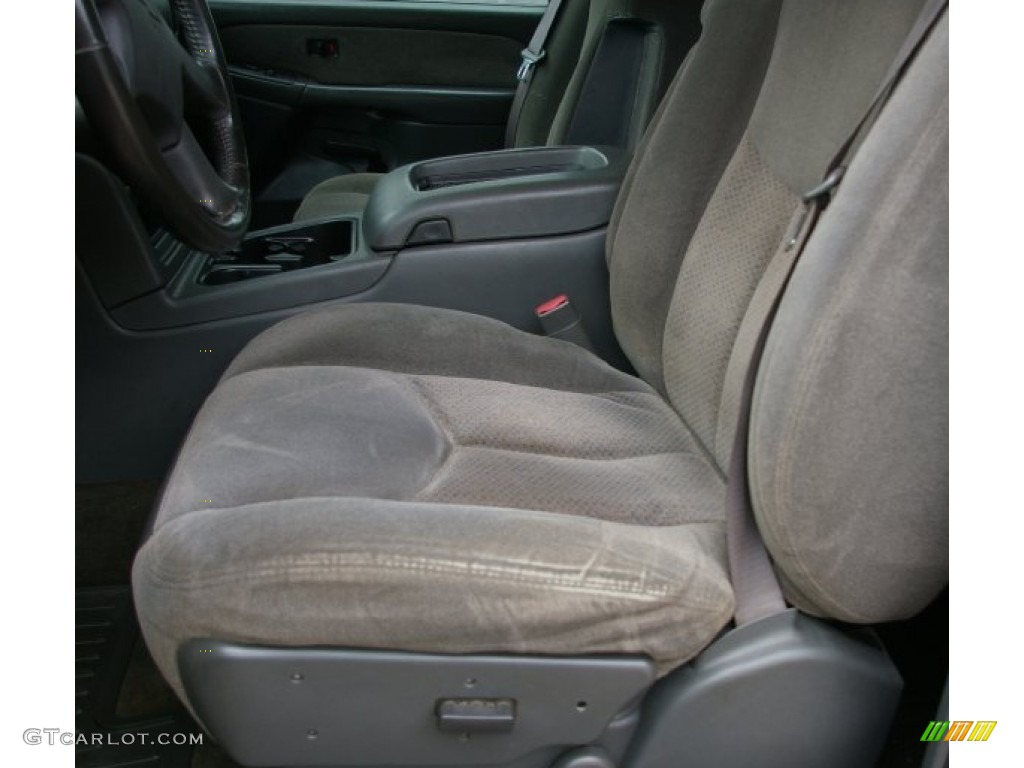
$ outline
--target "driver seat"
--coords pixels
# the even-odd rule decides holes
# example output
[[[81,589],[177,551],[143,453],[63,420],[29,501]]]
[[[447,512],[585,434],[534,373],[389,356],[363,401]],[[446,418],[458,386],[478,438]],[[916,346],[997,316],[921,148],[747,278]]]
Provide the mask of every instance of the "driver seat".
[[[414,305],[342,304],[294,316],[258,336],[235,360],[198,414],[167,483],[152,532],[133,565],[135,600],[146,641],[163,674],[200,719],[250,764],[278,764],[287,758],[246,751],[225,723],[250,702],[230,690],[268,690],[266,728],[296,728],[293,764],[378,764],[350,745],[328,755],[314,751],[317,728],[290,714],[298,661],[263,674],[234,651],[236,674],[204,699],[186,679],[187,655],[230,647],[316,653],[353,648],[349,662],[381,660],[374,650],[402,652],[415,661],[406,681],[432,675],[450,655],[502,654],[495,659],[647,659],[662,682],[642,709],[642,746],[659,718],[678,731],[689,718],[706,726],[711,708],[672,720],[671,687],[692,674],[734,614],[722,512],[748,341],[750,304],[801,202],[864,111],[918,13],[921,1],[712,0],[704,10],[704,34],[673,84],[624,181],[606,243],[616,337],[639,375],[626,374],[569,342],[526,333],[482,316]],[[751,504],[787,599],[797,614],[862,625],[914,616],[942,590],[947,580],[947,349],[948,29],[943,16],[867,135],[785,290],[758,372],[747,445]],[[803,763],[792,754],[814,729],[796,717],[800,737],[758,730],[780,752],[760,751],[760,765],[846,765],[864,757],[850,725],[874,700],[823,689],[806,711],[841,709],[833,754]],[[727,689],[714,706],[767,718],[796,706],[784,680],[765,698]],[[422,764],[501,764],[495,740],[513,733],[466,737],[476,763],[422,753]],[[405,703],[412,691],[382,677],[359,694]],[[741,739],[736,733],[693,765],[743,765],[726,757]],[[632,754],[630,765],[676,765],[663,746]],[[437,692],[424,712],[409,728],[429,730]],[[351,693],[323,694],[324,714]],[[580,714],[550,714],[558,731]],[[359,728],[388,730],[368,715]]]

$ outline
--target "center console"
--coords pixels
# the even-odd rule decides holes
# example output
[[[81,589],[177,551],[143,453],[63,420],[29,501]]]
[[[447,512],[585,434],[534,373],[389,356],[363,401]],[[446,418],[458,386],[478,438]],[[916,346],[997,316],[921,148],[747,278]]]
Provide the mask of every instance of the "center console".
[[[510,150],[425,161],[400,168],[382,177],[363,211],[340,212],[335,218],[296,223],[250,233],[237,249],[220,255],[189,251],[162,290],[150,291],[113,309],[112,314],[124,327],[143,330],[202,323],[338,300],[417,303],[476,312],[501,319],[523,329],[538,331],[532,307],[557,294],[568,293],[584,317],[599,353],[613,354],[603,252],[605,231],[630,156],[621,150],[587,147],[554,147]]]
[[[272,276],[293,270],[342,262],[355,252],[357,219],[340,219],[304,226],[292,226],[254,233],[245,239],[238,248],[210,256],[197,278],[199,284],[207,286],[219,286],[256,278]]]
[[[415,164],[386,175],[375,190],[363,215],[363,232],[371,249],[383,251],[440,243],[464,243],[544,237],[582,232],[604,227],[608,223],[628,157],[622,150],[601,150],[591,147],[544,147],[444,158]]]

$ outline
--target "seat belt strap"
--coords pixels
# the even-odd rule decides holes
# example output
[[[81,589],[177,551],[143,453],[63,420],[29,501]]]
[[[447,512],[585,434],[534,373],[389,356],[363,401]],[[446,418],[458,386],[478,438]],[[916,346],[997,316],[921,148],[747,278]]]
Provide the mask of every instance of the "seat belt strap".
[[[521,62],[516,76],[517,84],[506,128],[505,147],[513,147],[523,107],[537,64],[546,56],[545,45],[564,0],[550,0],[527,46],[521,53]]]
[[[771,326],[792,273],[821,215],[837,189],[854,154],[925,39],[947,6],[949,0],[927,0],[864,115],[828,165],[823,182],[805,194],[782,243],[770,261],[751,301],[737,337],[735,348],[751,348],[742,385],[730,459],[726,496],[727,543],[730,574],[735,597],[735,625],[740,626],[785,610],[786,604],[762,537],[755,520],[749,492],[747,455],[751,412],[755,382]]]

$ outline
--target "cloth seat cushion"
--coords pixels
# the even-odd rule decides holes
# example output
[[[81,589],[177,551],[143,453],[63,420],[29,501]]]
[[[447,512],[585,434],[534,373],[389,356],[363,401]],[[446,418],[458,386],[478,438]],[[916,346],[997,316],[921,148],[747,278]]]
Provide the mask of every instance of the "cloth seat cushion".
[[[353,173],[330,178],[315,186],[306,196],[293,216],[294,221],[307,220],[356,214],[364,209],[374,188],[384,174],[376,173]]]
[[[653,389],[571,344],[518,331],[498,321],[458,312],[406,305],[360,304],[300,315],[261,334],[238,357],[197,417],[160,504],[153,533],[136,560],[133,581],[146,639],[165,675],[179,685],[174,657],[179,643],[196,636],[270,645],[327,645],[454,653],[501,652],[574,655],[597,652],[647,653],[664,673],[698,653],[730,619],[734,605],[727,574],[722,514],[723,479],[675,413]]]

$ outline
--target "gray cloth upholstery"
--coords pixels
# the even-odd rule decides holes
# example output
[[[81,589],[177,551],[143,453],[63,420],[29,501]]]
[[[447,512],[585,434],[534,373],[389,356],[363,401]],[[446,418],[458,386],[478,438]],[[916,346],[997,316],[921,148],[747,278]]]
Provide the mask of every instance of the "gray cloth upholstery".
[[[292,218],[297,221],[334,217],[363,210],[382,174],[372,173],[354,173],[327,179],[316,186],[306,195]]]
[[[811,612],[854,622],[876,622],[911,617],[935,597],[947,581],[948,555],[948,22],[942,21],[869,135],[808,247],[769,336],[755,397],[750,446],[750,484],[757,520],[793,603]]]
[[[708,202],[682,257],[664,325],[661,365],[665,389],[675,409],[726,471],[736,415],[736,397],[746,365],[730,366],[740,330],[754,294],[797,209],[800,192],[814,186],[868,105],[922,4],[917,0],[905,3],[786,3],[781,12],[773,55],[747,129]],[[791,543],[771,548],[792,601],[823,614],[862,622],[902,618],[919,610],[945,585],[945,488],[941,482],[911,497],[895,476],[881,484],[864,458],[866,474],[850,471],[866,446],[865,438],[852,444],[851,452],[826,456],[820,445],[846,446],[834,438],[867,423],[855,408],[832,417],[844,420],[833,429],[823,429],[824,419],[793,418],[811,435],[804,461],[822,472],[797,469],[796,459],[777,470],[809,492],[827,492],[828,504],[818,495],[797,515],[789,497],[774,488],[773,514],[761,521],[767,537],[779,536]],[[878,514],[897,517],[899,530],[930,529],[911,545],[901,535],[898,554],[881,546],[868,558],[848,535],[859,526],[863,544],[880,529],[871,513],[857,517],[839,499],[858,506],[877,492]],[[947,470],[923,434],[946,420],[942,400],[922,406],[934,419],[916,422],[921,434],[907,425],[899,434],[912,445],[921,463],[902,461],[906,473],[924,475],[923,467],[944,478]],[[856,388],[862,379],[877,378],[879,361],[869,359],[866,346],[822,363],[830,378],[821,387]],[[795,349],[788,372],[812,377],[816,360],[802,355],[808,346],[796,332],[782,338]],[[757,432],[766,454],[778,461],[780,444],[793,447],[793,433]],[[889,451],[883,429],[869,452],[883,468],[892,465],[903,450]],[[882,310],[868,298],[875,287],[865,285],[844,300],[875,314]],[[812,262],[819,250],[830,250],[828,227],[816,232],[804,260]],[[910,304],[891,303],[898,315],[882,318],[879,328],[898,328]],[[943,220],[920,221],[920,227],[938,239],[946,238]],[[870,214],[888,223],[892,207],[881,206],[871,199]],[[829,307],[819,305],[800,315],[798,322],[826,314]],[[897,583],[905,582],[883,599],[876,594],[881,583]],[[820,405],[838,406],[842,401],[823,390]],[[944,347],[932,350],[928,365],[945,359]],[[892,407],[906,417],[920,418],[898,401]],[[845,481],[822,482],[825,467]],[[917,402],[918,393],[900,389],[901,396]],[[900,423],[894,414],[872,426]],[[870,220],[852,233],[882,226]],[[894,345],[894,361],[910,352]],[[876,253],[885,252],[883,242],[870,242]],[[934,214],[936,201],[929,200],[926,209]],[[737,356],[740,361],[749,358],[749,348]],[[886,308],[895,297],[884,295]],[[799,294],[795,285],[786,294]]]
[[[665,325],[663,363],[666,388],[672,402],[708,448],[713,447],[718,423],[718,410],[729,356],[741,323],[768,261],[777,249],[800,197],[774,177],[751,141],[742,140],[704,214],[683,259]]]
[[[522,333],[493,320],[456,312],[401,305],[358,305],[300,315],[257,338],[236,360],[197,418],[161,501],[153,535],[135,561],[134,582],[142,623],[160,669],[177,685],[174,653],[181,637],[205,635],[251,643],[344,645],[415,650],[540,652],[545,653],[627,652],[648,654],[666,671],[693,655],[725,624],[732,612],[721,522],[722,479],[675,414],[655,391],[568,343]],[[433,597],[450,592],[445,610],[436,610]]]
[[[637,86],[626,148],[635,147],[680,63],[692,44],[695,36],[696,0],[565,0],[548,40],[546,57],[536,70],[522,108],[514,142],[515,147],[557,145],[565,143],[584,82],[606,26],[610,19],[639,19],[651,24],[651,34],[658,36],[657,45],[652,47],[658,60],[645,67],[646,75]],[[380,175],[363,173],[339,176],[320,183],[306,195],[293,217],[295,221],[354,214],[363,210]]]
[[[642,378],[626,375],[569,343],[529,335],[490,319],[427,307],[355,303],[297,316],[256,337],[233,363],[199,415],[169,479],[151,537],[136,559],[133,581],[142,630],[163,673],[178,686],[175,652],[181,641],[200,636],[271,645],[332,645],[459,653],[502,651],[539,654],[644,653],[665,673],[699,652],[727,622],[733,610],[721,521],[727,445],[735,425],[734,385],[759,286],[774,278],[769,267],[806,186],[816,181],[868,104],[921,2],[888,0],[711,0],[704,35],[674,83],[630,170],[617,206],[608,255],[616,332]],[[942,23],[879,119],[794,271],[759,369],[748,446],[750,491],[755,514],[789,599],[804,610],[848,621],[876,622],[904,617],[922,609],[946,582],[947,26]],[[804,152],[790,133],[809,135]]]
[[[665,321],[684,253],[718,181],[732,155],[750,117],[772,49],[780,0],[723,0],[706,4],[703,11],[704,29],[652,121],[623,182],[608,231],[607,249],[614,323],[617,338],[638,373],[655,388],[665,391],[661,363]]]
[[[383,304],[342,305],[328,313],[310,312],[297,315],[268,329],[248,345],[245,354],[234,361],[224,375],[225,379],[248,370],[281,366],[346,364],[358,367],[377,367],[394,372],[503,381],[529,386],[585,392],[608,391],[647,391],[647,384],[609,366],[575,345],[523,333],[497,320],[455,312],[442,312],[415,305]],[[334,332],[337,322],[360,324],[359,333],[338,334]]]

